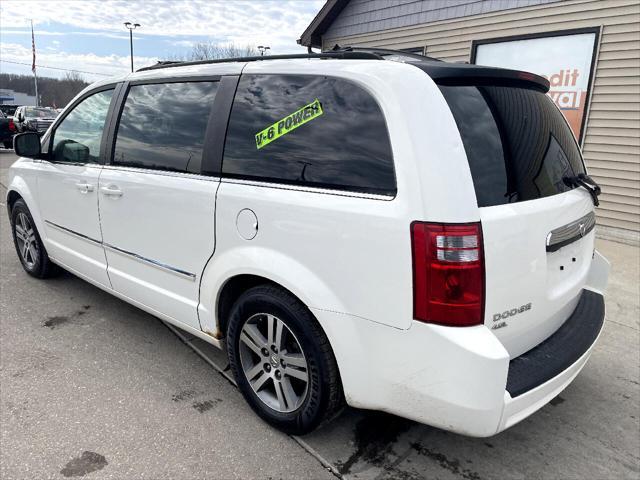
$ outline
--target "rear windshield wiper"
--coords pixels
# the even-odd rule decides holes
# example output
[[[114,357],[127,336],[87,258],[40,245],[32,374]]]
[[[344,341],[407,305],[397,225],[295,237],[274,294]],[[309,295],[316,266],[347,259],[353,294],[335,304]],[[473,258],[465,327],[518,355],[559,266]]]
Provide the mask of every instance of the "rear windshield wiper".
[[[590,176],[583,173],[573,176],[567,176],[563,177],[563,180],[566,185],[572,187],[577,187],[581,186],[587,190],[591,196],[594,204],[594,206],[599,206],[599,202],[598,197],[601,192],[601,188]]]

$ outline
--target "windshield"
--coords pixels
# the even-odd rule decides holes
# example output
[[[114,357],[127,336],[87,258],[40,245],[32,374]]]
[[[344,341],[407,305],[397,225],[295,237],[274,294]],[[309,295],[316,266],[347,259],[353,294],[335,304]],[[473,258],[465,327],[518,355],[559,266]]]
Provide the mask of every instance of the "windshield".
[[[25,108],[25,117],[34,118],[49,118],[57,116],[57,112],[50,108]]]
[[[483,207],[531,200],[564,192],[576,187],[563,179],[585,172],[581,155],[572,133],[561,113],[544,93],[531,89],[500,86],[439,86],[456,120],[467,155],[479,206]]]

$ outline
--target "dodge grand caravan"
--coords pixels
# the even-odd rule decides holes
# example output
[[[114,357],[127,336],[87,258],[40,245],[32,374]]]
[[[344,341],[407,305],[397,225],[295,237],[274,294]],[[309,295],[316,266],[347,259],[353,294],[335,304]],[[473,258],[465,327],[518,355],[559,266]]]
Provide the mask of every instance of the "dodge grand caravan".
[[[17,253],[26,273],[42,279],[63,268],[122,299],[225,350],[241,392],[258,415],[285,432],[309,432],[346,402],[353,407],[380,410],[466,435],[489,436],[506,429],[540,408],[567,386],[585,365],[603,326],[608,263],[594,248],[594,208],[599,190],[587,175],[578,145],[560,111],[547,96],[548,81],[530,73],[442,62],[408,55],[354,49],[321,54],[155,65],[123,77],[96,83],[79,94],[41,138],[25,133],[14,140],[20,159],[11,167],[7,201]]]

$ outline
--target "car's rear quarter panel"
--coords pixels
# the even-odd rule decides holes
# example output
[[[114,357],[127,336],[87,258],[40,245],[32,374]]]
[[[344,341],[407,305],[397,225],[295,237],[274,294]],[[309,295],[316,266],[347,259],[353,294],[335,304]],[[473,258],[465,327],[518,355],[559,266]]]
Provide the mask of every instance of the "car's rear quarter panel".
[[[217,251],[209,268],[216,272],[225,271],[229,275],[246,273],[264,276],[288,288],[310,307],[347,313],[402,328],[411,317],[411,262],[406,226],[402,220],[406,214],[406,205],[399,201],[344,196],[300,189],[284,188],[239,182],[224,182],[220,185],[217,204]],[[254,240],[245,240],[238,233],[236,223],[237,213],[246,208],[251,209],[258,217],[258,232]],[[218,292],[217,286],[204,291]]]

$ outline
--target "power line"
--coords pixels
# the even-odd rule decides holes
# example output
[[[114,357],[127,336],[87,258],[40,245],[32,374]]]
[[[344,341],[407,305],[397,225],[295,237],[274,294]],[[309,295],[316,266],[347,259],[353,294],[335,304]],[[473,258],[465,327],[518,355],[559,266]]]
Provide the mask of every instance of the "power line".
[[[69,69],[39,65],[36,65],[36,67],[47,69],[66,71],[82,73],[94,75],[107,76],[112,76],[109,74],[86,71],[74,69]],[[31,63],[20,62],[5,60],[0,59],[0,62],[15,64],[31,66]]]

